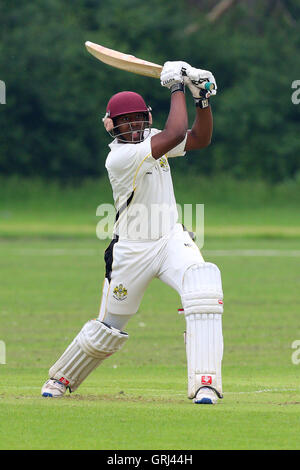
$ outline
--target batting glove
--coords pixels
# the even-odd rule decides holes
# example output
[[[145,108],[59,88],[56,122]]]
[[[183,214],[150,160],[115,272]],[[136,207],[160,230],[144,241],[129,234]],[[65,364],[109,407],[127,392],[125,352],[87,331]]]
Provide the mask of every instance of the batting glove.
[[[208,91],[202,88],[200,88],[193,83],[190,78],[186,77],[184,77],[184,83],[190,90],[194,99],[194,100],[196,107],[205,108],[209,107],[209,99],[211,95],[211,91]]]
[[[211,72],[206,70],[199,69],[189,66],[190,67],[185,67],[185,72],[186,76],[190,79],[193,85],[197,87],[200,84],[206,81],[213,83],[215,88],[209,93],[212,95],[216,95],[217,89],[216,81],[215,78]],[[193,93],[192,89],[190,89],[192,93],[193,95]],[[188,87],[188,83],[186,83],[187,85]]]
[[[169,88],[171,92],[178,91],[176,90],[184,91],[184,82],[182,72],[183,68],[190,67],[186,62],[180,61],[169,61],[164,64],[160,77],[162,87],[166,87]]]

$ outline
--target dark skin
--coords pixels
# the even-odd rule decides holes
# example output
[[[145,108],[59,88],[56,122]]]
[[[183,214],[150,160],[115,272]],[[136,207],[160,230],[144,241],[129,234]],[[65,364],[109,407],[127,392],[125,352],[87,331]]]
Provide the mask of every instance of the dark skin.
[[[158,159],[183,141],[187,132],[187,138],[185,148],[186,151],[200,149],[210,145],[213,127],[212,111],[210,107],[203,109],[197,107],[195,119],[191,129],[188,131],[188,119],[186,105],[185,94],[179,90],[171,95],[171,101],[169,115],[164,129],[158,134],[151,138],[151,148],[153,158]],[[123,135],[119,141],[124,142],[138,142],[140,138],[140,134],[143,130],[143,121],[145,118],[145,113],[131,113],[120,116],[115,119],[115,125],[120,126],[118,132],[127,132],[131,130],[129,124],[131,122],[132,130],[136,131],[131,138],[131,133]]]
[[[118,134],[123,134],[117,139],[121,142],[126,143],[136,143],[140,142],[141,134],[144,128],[144,121],[148,119],[146,113],[140,112],[135,113],[130,113],[119,116],[114,119],[114,126],[118,126],[117,131]]]

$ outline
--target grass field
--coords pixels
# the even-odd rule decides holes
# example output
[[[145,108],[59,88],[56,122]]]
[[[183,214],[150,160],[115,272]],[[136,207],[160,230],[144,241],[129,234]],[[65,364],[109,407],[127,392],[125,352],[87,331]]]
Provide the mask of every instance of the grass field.
[[[6,364],[0,364],[0,449],[97,449],[134,450],[255,449],[299,449],[300,421],[300,365],[292,362],[292,343],[300,338],[299,318],[300,263],[300,221],[293,202],[260,203],[258,198],[253,205],[237,195],[236,204],[226,198],[221,204],[211,198],[205,207],[206,227],[203,253],[206,260],[216,263],[221,269],[225,296],[223,381],[224,399],[215,407],[193,405],[186,397],[186,362],[183,340],[184,318],[176,313],[180,303],[178,294],[155,279],[145,294],[139,311],[126,327],[130,337],[123,350],[105,361],[82,385],[75,393],[56,401],[42,398],[39,393],[49,368],[87,320],[97,316],[104,271],[103,251],[108,243],[95,237],[95,207],[106,198],[103,188],[100,198],[79,197],[75,190],[63,192],[38,189],[36,199],[24,192],[13,198],[8,197],[10,189],[2,192],[0,210],[0,339],[6,344]]]

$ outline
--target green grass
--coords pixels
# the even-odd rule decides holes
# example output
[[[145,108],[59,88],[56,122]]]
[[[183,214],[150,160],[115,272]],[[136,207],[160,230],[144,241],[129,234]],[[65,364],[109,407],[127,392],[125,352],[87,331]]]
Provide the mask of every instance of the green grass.
[[[177,174],[173,176],[177,202],[183,207],[184,204],[204,204],[205,224],[205,236],[220,238],[244,237],[253,238],[300,238],[300,219],[299,215],[300,195],[300,184],[298,180],[270,186],[263,182],[249,181],[235,181],[226,176],[209,179],[191,175],[183,178]],[[85,180],[79,183],[67,184],[50,181],[20,179],[16,178],[0,179],[0,237],[8,237],[39,236],[55,238],[94,238],[97,224],[101,220],[96,214],[97,207],[102,204],[112,204],[112,192],[107,178],[95,180]]]
[[[265,186],[254,185],[252,193],[246,184],[237,185],[235,195],[223,183],[224,199],[219,201],[221,187],[215,190],[204,182],[198,196],[198,187],[186,188],[178,181],[178,198],[182,203],[201,202],[205,192],[205,243],[202,251],[206,260],[216,263],[221,269],[225,296],[223,380],[224,398],[216,407],[195,406],[187,399],[186,361],[183,340],[185,321],[177,312],[180,302],[178,294],[157,280],[153,281],[146,292],[139,311],[130,321],[127,328],[130,338],[120,352],[107,359],[82,385],[76,392],[60,400],[42,399],[40,390],[50,367],[87,320],[97,316],[104,273],[103,250],[109,242],[98,240],[95,235],[97,205],[111,200],[110,187],[94,182],[73,188],[61,188],[54,183],[47,186],[21,180],[18,185],[11,180],[0,187],[0,338],[6,345],[6,365],[0,363],[0,449],[81,449],[148,450],[241,449],[299,449],[300,403],[299,365],[292,364],[292,341],[300,339],[299,316],[299,295],[300,223],[296,208],[297,197],[292,187],[273,188],[270,195]],[[284,198],[287,193],[295,195],[293,200]]]
[[[203,251],[204,257],[218,264],[222,271],[225,296],[224,333],[225,349],[223,364],[224,399],[215,407],[196,407],[186,397],[186,369],[183,339],[184,319],[176,313],[180,303],[177,293],[158,281],[153,281],[143,299],[140,310],[127,326],[130,338],[122,351],[112,356],[95,371],[74,394],[57,401],[40,398],[40,389],[50,366],[87,320],[97,315],[103,272],[103,255],[104,242],[76,240],[3,240],[0,245],[1,273],[1,337],[6,343],[7,365],[0,365],[0,449],[280,449],[299,449],[300,396],[299,367],[291,362],[293,340],[300,338],[298,315],[299,293],[298,258],[278,256],[207,256],[218,249],[251,249],[296,250],[299,244],[293,240],[251,241],[242,239],[208,242]]]

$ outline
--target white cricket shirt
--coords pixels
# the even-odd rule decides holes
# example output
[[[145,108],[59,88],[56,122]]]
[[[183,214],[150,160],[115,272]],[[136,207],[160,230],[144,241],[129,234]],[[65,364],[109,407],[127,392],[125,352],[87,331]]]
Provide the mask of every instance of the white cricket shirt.
[[[150,136],[140,143],[135,144],[127,143],[119,143],[116,138],[109,146],[111,150],[105,164],[113,192],[113,196],[117,213],[117,218],[114,228],[114,234],[118,235],[120,239],[138,240],[156,240],[168,234],[177,222],[178,214],[168,158],[185,155],[186,137],[179,145],[157,160],[152,157],[151,150],[151,137],[160,132],[156,129],[151,129]]]

